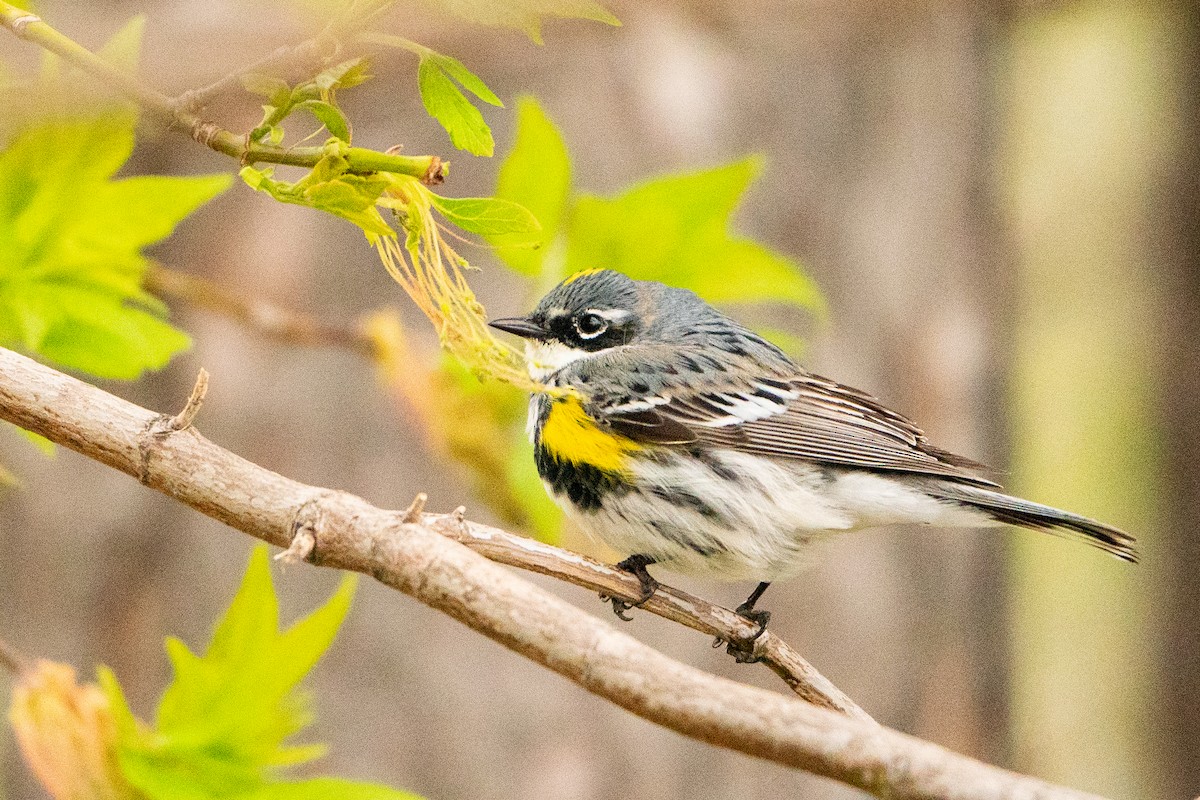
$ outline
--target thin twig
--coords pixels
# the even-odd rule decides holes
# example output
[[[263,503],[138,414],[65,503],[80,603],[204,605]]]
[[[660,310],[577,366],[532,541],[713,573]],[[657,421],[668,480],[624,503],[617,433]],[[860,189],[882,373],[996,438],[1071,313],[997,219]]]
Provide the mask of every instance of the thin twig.
[[[942,798],[958,800],[1096,800],[1093,796],[981,763],[927,742],[792,698],[708,674],[667,657],[450,539],[425,517],[420,523],[405,523],[399,512],[381,510],[350,494],[303,485],[251,463],[210,442],[192,428],[166,436],[148,435],[156,414],[12,352],[0,348],[0,417],[124,472],[210,516],[277,546],[289,546],[299,510],[311,505],[321,512],[314,520],[317,564],[369,574],[640,716],[694,738],[838,780],[894,800]],[[472,528],[451,516],[444,525]]]
[[[769,631],[758,636],[759,626],[733,611],[672,587],[662,585],[640,609],[728,642],[747,642],[754,657],[781,677],[799,696],[808,701],[870,722],[871,717],[780,638]],[[557,578],[581,587],[632,602],[640,599],[642,592],[640,581],[631,574],[583,555],[485,525],[461,521],[458,515],[424,515],[426,524],[496,562]]]
[[[161,119],[173,129],[181,130],[203,145],[237,159],[241,164],[270,163],[296,166],[313,167],[327,154],[323,147],[294,147],[284,148],[248,141],[247,137],[233,133],[210,121],[203,120],[174,99],[144,84],[58,31],[36,15],[0,0],[0,24],[17,36],[59,56],[72,65],[100,80]],[[414,176],[431,185],[443,182],[447,170],[438,156],[407,156],[383,153],[361,147],[348,147],[341,152],[351,173],[389,172]]]
[[[294,345],[309,346],[331,345],[345,348],[371,359],[377,355],[375,342],[362,328],[329,324],[307,314],[291,310],[245,293],[236,293],[210,280],[155,264],[146,274],[146,289],[166,299],[183,301],[198,308],[222,314],[269,338]]]
[[[300,72],[311,73],[329,58],[328,52],[337,53],[340,43],[335,39],[330,38],[327,29],[319,35],[294,45],[285,45],[251,64],[232,72],[204,87],[188,90],[173,98],[172,102],[177,110],[192,112],[199,111],[214,99],[228,92],[241,88],[243,79],[248,75],[259,73],[274,74],[281,72]]]
[[[19,676],[30,671],[31,667],[29,661],[25,656],[2,639],[0,639],[0,666],[6,669],[14,675]]]

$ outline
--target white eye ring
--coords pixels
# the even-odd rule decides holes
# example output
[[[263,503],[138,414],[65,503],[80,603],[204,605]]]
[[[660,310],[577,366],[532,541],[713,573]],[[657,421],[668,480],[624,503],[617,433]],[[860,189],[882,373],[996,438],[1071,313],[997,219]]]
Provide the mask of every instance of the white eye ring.
[[[573,326],[581,339],[593,339],[604,333],[610,326],[610,321],[600,314],[594,311],[588,311],[576,316],[573,320]]]

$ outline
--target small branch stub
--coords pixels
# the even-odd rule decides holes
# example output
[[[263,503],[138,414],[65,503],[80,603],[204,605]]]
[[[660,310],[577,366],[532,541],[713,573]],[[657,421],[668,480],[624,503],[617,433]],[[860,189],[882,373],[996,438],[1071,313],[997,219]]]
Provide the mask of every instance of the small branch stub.
[[[449,167],[449,163],[444,161],[436,155],[431,157],[429,167],[422,179],[422,183],[430,186],[439,185],[444,182]]]
[[[401,514],[402,521],[406,524],[413,524],[419,522],[427,501],[428,497],[426,493],[422,492],[417,494],[408,508]]]
[[[304,523],[295,527],[290,545],[275,556],[274,560],[290,565],[302,562],[308,559],[315,548],[316,540],[315,530],[311,524]]]
[[[165,422],[163,427],[170,432],[176,432],[184,430],[191,426],[203,403],[208,389],[209,375],[205,369],[201,368],[198,374],[191,393],[183,409],[176,415]]]
[[[275,556],[275,560],[290,565],[306,561],[310,559],[315,549],[318,529],[323,522],[323,514],[320,504],[320,498],[313,498],[304,503],[297,511],[292,526],[292,533],[290,543],[287,548]]]

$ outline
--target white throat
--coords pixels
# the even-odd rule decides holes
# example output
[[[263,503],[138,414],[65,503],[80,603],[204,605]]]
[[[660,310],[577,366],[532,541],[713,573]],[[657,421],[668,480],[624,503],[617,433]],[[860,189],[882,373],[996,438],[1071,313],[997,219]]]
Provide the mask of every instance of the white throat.
[[[596,354],[581,349],[571,347],[556,340],[538,341],[526,339],[525,350],[528,371],[533,381],[544,382],[551,374],[573,362]]]

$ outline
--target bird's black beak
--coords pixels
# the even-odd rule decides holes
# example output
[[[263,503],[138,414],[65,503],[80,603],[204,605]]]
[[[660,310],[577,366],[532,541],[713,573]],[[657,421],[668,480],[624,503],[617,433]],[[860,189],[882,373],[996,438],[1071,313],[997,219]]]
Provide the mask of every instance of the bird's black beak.
[[[502,318],[493,320],[488,323],[491,327],[528,339],[542,340],[550,338],[551,334],[539,325],[526,317],[515,317],[513,318]]]

